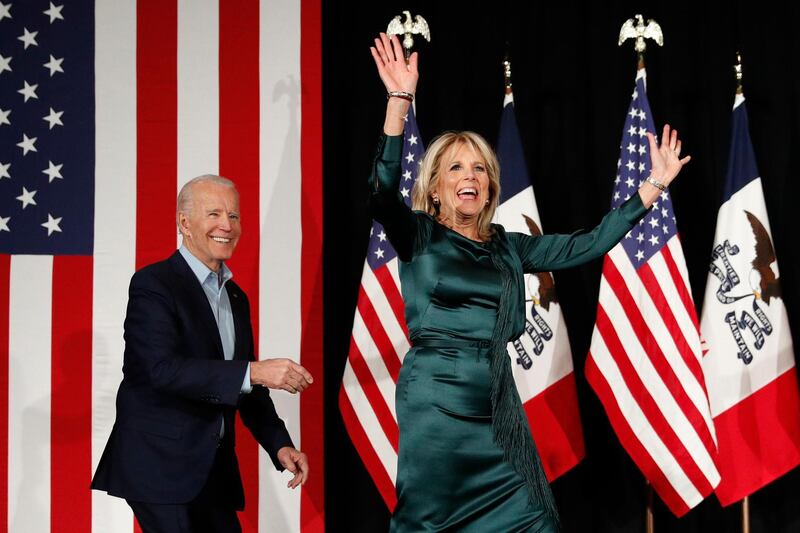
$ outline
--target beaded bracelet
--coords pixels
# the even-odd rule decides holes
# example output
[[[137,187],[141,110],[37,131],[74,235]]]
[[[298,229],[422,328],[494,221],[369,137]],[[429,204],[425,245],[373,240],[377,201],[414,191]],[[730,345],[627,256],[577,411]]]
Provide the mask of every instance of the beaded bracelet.
[[[408,101],[413,103],[414,95],[408,92],[402,91],[388,91],[387,94],[387,100],[392,97],[397,97]]]
[[[664,192],[666,191],[666,186],[652,177],[652,175],[651,175],[645,180],[649,183],[661,191]]]

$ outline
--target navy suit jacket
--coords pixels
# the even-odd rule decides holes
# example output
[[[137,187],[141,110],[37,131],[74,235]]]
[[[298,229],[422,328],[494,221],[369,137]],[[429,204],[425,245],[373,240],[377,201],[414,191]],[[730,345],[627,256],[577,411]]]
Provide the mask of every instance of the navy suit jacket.
[[[234,438],[236,411],[279,470],[284,470],[277,460],[277,450],[293,444],[284,424],[278,416],[266,388],[255,386],[250,394],[240,394],[248,362],[255,359],[248,298],[231,279],[225,285],[232,307],[236,340],[233,360],[225,360],[217,325],[203,288],[178,251],[166,260],[144,267],[131,279],[126,319],[123,377],[117,396],[115,424],[92,482],[92,487],[129,500],[152,503],[186,503],[195,498],[205,484],[220,441],[221,422],[225,419],[225,439]],[[232,461],[233,500],[237,508],[244,508],[244,499],[238,468]]]

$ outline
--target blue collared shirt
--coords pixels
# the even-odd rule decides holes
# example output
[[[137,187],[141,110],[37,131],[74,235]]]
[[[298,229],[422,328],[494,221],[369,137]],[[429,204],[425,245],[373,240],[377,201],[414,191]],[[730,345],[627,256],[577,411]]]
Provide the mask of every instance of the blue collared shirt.
[[[179,250],[200,283],[207,298],[217,324],[225,360],[232,360],[234,355],[235,341],[235,332],[233,315],[228,294],[225,288],[225,283],[233,277],[232,273],[223,262],[219,274],[213,271],[201,261],[194,256],[183,244]],[[250,380],[250,368],[248,363],[241,389],[241,393],[248,393],[252,391]]]

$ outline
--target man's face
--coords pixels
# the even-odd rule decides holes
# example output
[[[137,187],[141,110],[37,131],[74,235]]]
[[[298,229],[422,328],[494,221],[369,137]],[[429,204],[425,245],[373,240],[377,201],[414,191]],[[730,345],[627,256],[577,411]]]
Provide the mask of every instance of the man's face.
[[[230,259],[241,234],[241,230],[238,193],[232,188],[210,182],[201,182],[193,185],[193,203],[189,213],[179,212],[179,222],[184,238],[184,244],[190,252],[213,271],[218,271],[223,261]]]

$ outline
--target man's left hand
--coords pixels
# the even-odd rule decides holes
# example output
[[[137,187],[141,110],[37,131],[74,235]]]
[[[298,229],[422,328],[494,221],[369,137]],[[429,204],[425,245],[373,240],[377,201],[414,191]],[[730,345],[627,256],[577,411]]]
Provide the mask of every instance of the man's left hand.
[[[308,466],[308,459],[305,453],[301,452],[295,448],[286,446],[280,449],[277,453],[277,457],[281,465],[295,475],[289,482],[287,486],[292,489],[304,484],[308,476],[309,469]]]

